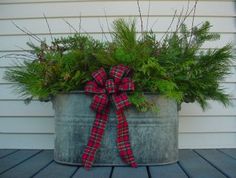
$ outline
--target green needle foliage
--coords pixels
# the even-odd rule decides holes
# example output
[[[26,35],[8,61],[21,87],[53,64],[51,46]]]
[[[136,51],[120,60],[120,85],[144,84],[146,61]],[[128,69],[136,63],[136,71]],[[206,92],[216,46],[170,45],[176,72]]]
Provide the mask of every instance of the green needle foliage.
[[[188,31],[186,25],[182,24],[179,33],[175,32],[175,33],[171,35],[166,37],[163,43],[161,44],[159,54],[156,56],[159,60],[160,65],[167,69],[168,75],[176,85],[178,87],[176,89],[182,93],[182,98],[181,102],[193,102],[197,101],[204,110],[207,105],[207,100],[217,100],[225,105],[229,104],[229,96],[224,93],[223,89],[219,87],[219,82],[223,80],[226,75],[229,74],[230,68],[231,58],[232,60],[231,49],[232,49],[231,45],[227,45],[221,48],[217,49],[209,49],[205,51],[202,51],[201,48],[204,43],[208,41],[216,40],[219,38],[219,34],[210,33],[209,31],[211,26],[210,26],[209,22],[206,22],[199,27],[194,27],[192,31]]]
[[[20,64],[15,68],[10,68],[5,74],[5,79],[14,83],[18,93],[20,93],[24,96],[28,97],[29,96],[45,101],[50,100],[52,96],[62,92],[68,92],[74,90],[83,90],[84,85],[86,81],[91,80],[91,73],[96,70],[100,67],[95,55],[96,52],[103,48],[103,44],[95,40],[90,37],[77,34],[76,35],[58,39],[54,39],[51,45],[47,45],[45,42],[41,42],[41,45],[38,47],[32,44],[27,44],[32,48],[32,52],[36,58],[35,60],[27,60]]]
[[[229,97],[222,89],[219,84],[230,71],[230,63],[232,58],[231,49],[231,45],[227,45],[221,48],[215,49],[202,50],[202,45],[206,42],[219,39],[219,34],[209,32],[211,25],[207,22],[188,30],[187,26],[183,23],[179,25],[175,32],[166,34],[161,40],[157,40],[156,34],[151,31],[143,32],[139,36],[137,31],[135,21],[126,21],[122,19],[114,21],[112,37],[112,42],[103,43],[88,36],[84,36],[80,34],[57,39],[53,39],[52,43],[49,45],[42,41],[40,46],[36,46],[32,44],[28,44],[32,49],[32,54],[37,59],[30,60],[26,60],[21,64],[14,68],[9,68],[5,74],[5,78],[14,83],[18,92],[27,97],[36,98],[45,101],[49,100],[54,96],[62,92],[68,92],[74,90],[83,90],[85,83],[91,79],[91,73],[102,66],[107,70],[111,67],[118,64],[123,64],[129,66],[132,70],[132,77],[135,83],[136,89],[134,93],[129,94],[129,99],[136,107],[140,111],[146,111],[149,109],[155,109],[154,105],[145,98],[144,92],[150,92],[165,96],[174,99],[180,104],[183,102],[198,102],[204,110],[206,108],[208,100],[217,100],[225,105],[229,105]]]
[[[158,41],[155,34],[151,32],[143,32],[140,37],[137,37],[137,32],[135,22],[131,21],[128,22],[122,19],[119,19],[114,22],[113,42],[107,46],[106,52],[102,59],[105,59],[109,58],[113,65],[121,63],[129,66],[133,71],[133,78],[136,84],[136,92],[130,96],[130,101],[135,104],[138,109],[144,111],[153,106],[147,102],[144,97],[144,92],[152,92],[163,95],[176,100],[180,104],[183,102],[198,102],[204,110],[207,105],[207,100],[217,100],[225,105],[229,105],[229,97],[220,86],[219,83],[230,71],[230,63],[232,58],[231,51],[231,44],[218,49],[209,49],[205,51],[201,50],[202,46],[205,42],[211,41],[219,39],[219,34],[209,32],[211,27],[209,22],[204,23],[198,27],[193,27],[191,31],[187,29],[186,24],[181,24],[178,30],[171,34],[167,34],[162,41]],[[99,61],[103,64],[103,60]],[[101,56],[97,58],[101,59]]]

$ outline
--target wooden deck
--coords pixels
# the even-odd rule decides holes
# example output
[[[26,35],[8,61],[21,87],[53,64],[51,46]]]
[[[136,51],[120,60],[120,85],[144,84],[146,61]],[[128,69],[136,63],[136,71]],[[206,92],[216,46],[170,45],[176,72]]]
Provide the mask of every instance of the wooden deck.
[[[82,167],[73,166],[69,166],[58,164],[53,161],[53,150],[0,150],[0,178],[28,178],[32,177],[37,178],[185,178],[189,177],[206,178],[236,178],[236,149],[209,149],[203,150],[197,149],[199,150],[180,150],[180,159],[178,163],[164,166],[145,166],[136,168],[124,167],[94,167],[89,171],[84,170]]]

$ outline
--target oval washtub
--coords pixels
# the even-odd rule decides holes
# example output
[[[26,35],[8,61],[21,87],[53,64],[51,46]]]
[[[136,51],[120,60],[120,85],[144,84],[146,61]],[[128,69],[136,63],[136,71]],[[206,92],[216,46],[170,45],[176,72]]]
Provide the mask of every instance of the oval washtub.
[[[131,107],[125,111],[126,118],[129,124],[129,130],[130,140],[136,161],[140,165],[155,165],[173,163],[178,160],[178,115],[176,102],[167,98],[153,94],[148,94],[147,97],[156,103],[158,110],[156,113],[150,112],[142,113],[138,112],[133,108]],[[83,151],[86,147],[92,125],[95,118],[95,113],[89,108],[92,97],[86,95],[82,92],[73,92],[71,93],[57,95],[53,100],[53,105],[55,112],[55,133],[56,137],[55,139],[54,160],[60,163],[79,165],[81,164],[81,158]],[[96,154],[94,165],[126,165],[120,158],[116,144],[116,119],[113,107],[111,107],[110,117],[103,138],[101,146]]]

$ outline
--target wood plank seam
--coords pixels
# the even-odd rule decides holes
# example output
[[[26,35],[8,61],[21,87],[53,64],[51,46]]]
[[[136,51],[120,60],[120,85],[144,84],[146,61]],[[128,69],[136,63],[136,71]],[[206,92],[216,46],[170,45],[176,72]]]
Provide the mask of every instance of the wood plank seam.
[[[179,161],[177,163],[178,165],[187,177],[190,178],[190,177],[188,173],[184,167],[183,167]]]
[[[231,158],[235,160],[236,160],[236,158],[223,151],[219,149],[215,149],[218,151]]]
[[[78,165],[77,167],[73,173],[71,174],[70,178],[74,178],[73,177],[79,169],[80,167]]]
[[[151,173],[149,167],[150,166],[146,166],[147,173],[149,178],[152,178]]]
[[[46,168],[55,161],[53,160],[51,161],[45,165],[33,174],[31,177],[32,178],[38,174],[39,173]]]
[[[0,175],[1,175],[10,170],[21,164],[26,161],[32,158],[42,152],[42,150],[39,151],[27,158],[23,160],[11,167],[7,169],[0,173]]]
[[[193,151],[192,149],[193,152],[197,154],[197,155],[203,159],[213,167],[225,176],[225,177],[230,178],[227,174],[220,169],[214,164],[207,159],[199,153],[194,149]]]
[[[2,156],[0,158],[1,159],[6,157],[19,151],[21,150],[19,148],[18,150],[12,151],[12,152]]]
[[[112,178],[113,173],[114,169],[114,166],[112,166],[111,171],[109,177],[110,178]]]

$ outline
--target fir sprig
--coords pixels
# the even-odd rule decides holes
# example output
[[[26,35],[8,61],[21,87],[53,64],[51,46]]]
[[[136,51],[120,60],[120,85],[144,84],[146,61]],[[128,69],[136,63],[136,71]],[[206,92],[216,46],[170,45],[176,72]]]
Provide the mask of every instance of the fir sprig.
[[[77,35],[56,39],[53,40],[51,45],[46,44],[45,42],[41,42],[41,46],[36,46],[30,43],[28,44],[32,49],[31,53],[37,58],[33,60],[28,60],[20,64],[14,68],[10,68],[5,74],[5,79],[9,81],[13,82],[18,93],[21,93],[24,97],[37,98],[40,100],[47,101],[57,94],[63,92],[68,92],[74,90],[83,90],[84,86],[87,81],[91,79],[91,73],[99,68],[100,64],[97,60],[96,55],[97,51],[100,51],[103,47],[103,43],[102,43],[87,36],[83,36],[79,34],[75,34]]]
[[[205,52],[201,49],[203,44],[208,41],[213,41],[219,39],[219,34],[210,32],[211,23],[207,22],[198,27],[193,27],[190,31],[185,24],[181,24],[177,31],[171,34],[166,34],[163,41],[158,41],[155,34],[151,32],[145,32],[142,36],[138,38],[136,29],[135,22],[129,23],[121,19],[114,21],[114,37],[113,48],[108,49],[108,56],[118,63],[123,63],[130,66],[133,71],[133,78],[136,84],[138,93],[147,91],[163,95],[176,100],[180,104],[183,102],[198,102],[204,110],[206,108],[208,100],[217,100],[225,105],[229,105],[229,97],[220,86],[219,82],[229,73],[230,63],[232,56],[231,52],[232,46],[228,45],[214,50],[209,49]],[[133,94],[131,97],[134,104],[141,110],[146,111],[148,106],[145,99],[143,99],[144,95]]]

